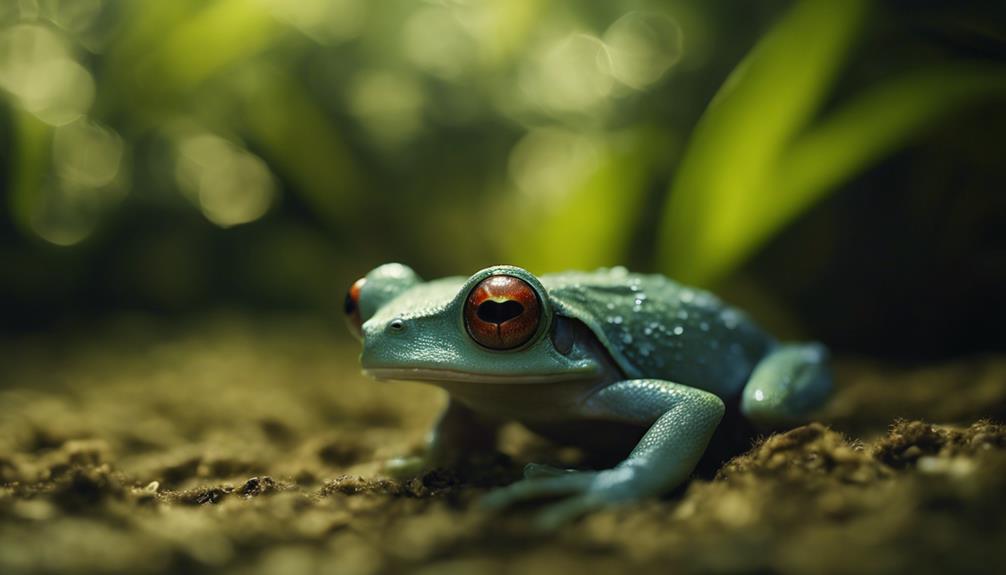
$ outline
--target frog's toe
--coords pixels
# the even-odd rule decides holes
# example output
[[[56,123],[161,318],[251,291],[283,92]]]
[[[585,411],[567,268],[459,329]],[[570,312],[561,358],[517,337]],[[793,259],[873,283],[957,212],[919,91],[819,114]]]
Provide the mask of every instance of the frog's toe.
[[[528,463],[523,470],[523,474],[526,479],[556,477],[578,472],[575,470],[559,468],[542,464]]]
[[[584,491],[549,506],[539,513],[535,521],[535,527],[544,531],[551,531],[592,511],[637,500],[643,494],[640,490],[633,470],[623,468],[603,471],[595,474],[590,484]]]
[[[597,474],[593,472],[563,472],[562,476],[538,477],[522,480],[505,487],[496,490],[483,497],[480,503],[483,507],[490,509],[501,509],[522,501],[548,497],[553,497],[573,494],[586,491],[590,486]]]
[[[574,496],[553,504],[538,513],[534,520],[534,527],[538,530],[544,532],[550,532],[593,511],[607,506],[611,503],[596,492],[589,492]]]

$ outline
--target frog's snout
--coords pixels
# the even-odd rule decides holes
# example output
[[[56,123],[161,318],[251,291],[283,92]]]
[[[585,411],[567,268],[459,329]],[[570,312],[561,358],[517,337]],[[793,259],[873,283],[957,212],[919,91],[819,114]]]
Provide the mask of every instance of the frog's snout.
[[[409,337],[414,327],[414,318],[393,317],[389,320],[379,321],[369,320],[363,323],[361,331],[363,347],[360,358],[361,364],[366,372],[373,369],[394,368],[411,365],[417,361],[415,354],[415,347]]]

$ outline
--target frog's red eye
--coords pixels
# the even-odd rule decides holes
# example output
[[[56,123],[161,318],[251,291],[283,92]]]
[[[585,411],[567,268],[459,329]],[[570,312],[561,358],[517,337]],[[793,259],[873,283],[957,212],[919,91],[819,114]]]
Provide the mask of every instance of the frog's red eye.
[[[347,292],[344,301],[344,310],[350,329],[359,337],[362,333],[362,321],[360,313],[359,304],[360,293],[363,286],[366,282],[366,278],[361,278],[354,282]]]
[[[472,289],[465,303],[464,314],[465,323],[469,334],[476,342],[491,349],[502,350],[512,349],[520,346],[532,338],[536,332],[541,318],[541,304],[535,290],[526,282],[516,277],[508,275],[494,275],[483,280]]]

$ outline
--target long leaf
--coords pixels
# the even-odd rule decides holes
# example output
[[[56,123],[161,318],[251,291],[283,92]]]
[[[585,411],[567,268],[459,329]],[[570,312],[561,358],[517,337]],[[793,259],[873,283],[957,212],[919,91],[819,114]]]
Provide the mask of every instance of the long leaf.
[[[662,269],[684,280],[706,285],[729,269],[749,240],[751,223],[765,208],[767,186],[778,158],[792,138],[802,129],[820,106],[867,12],[864,0],[807,0],[797,3],[741,63],[721,89],[698,124],[677,172],[659,233],[658,262]]]

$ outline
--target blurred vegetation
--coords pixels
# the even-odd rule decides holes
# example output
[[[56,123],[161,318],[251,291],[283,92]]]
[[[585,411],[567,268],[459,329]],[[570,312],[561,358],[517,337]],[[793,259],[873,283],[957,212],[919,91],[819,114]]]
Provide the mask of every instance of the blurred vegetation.
[[[20,330],[129,310],[186,315],[221,306],[336,311],[343,286],[380,262],[409,262],[423,275],[464,274],[502,260],[540,272],[623,264],[714,287],[784,333],[818,336],[842,349],[915,356],[1002,347],[1006,314],[996,302],[1006,285],[1006,164],[1006,5],[980,2],[828,0],[733,2],[722,0],[571,2],[462,0],[369,2],[352,0],[5,0],[0,6],[0,144],[5,207],[0,220],[0,309],[7,329]]]

